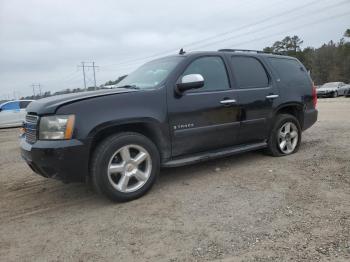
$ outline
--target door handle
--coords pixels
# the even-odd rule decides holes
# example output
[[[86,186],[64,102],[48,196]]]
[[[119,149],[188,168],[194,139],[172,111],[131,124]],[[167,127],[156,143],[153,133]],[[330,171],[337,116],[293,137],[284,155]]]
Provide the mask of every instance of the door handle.
[[[234,99],[228,99],[220,101],[220,104],[225,105],[231,105],[236,103],[236,100]]]
[[[279,95],[269,95],[265,97],[268,99],[274,99],[279,97]]]

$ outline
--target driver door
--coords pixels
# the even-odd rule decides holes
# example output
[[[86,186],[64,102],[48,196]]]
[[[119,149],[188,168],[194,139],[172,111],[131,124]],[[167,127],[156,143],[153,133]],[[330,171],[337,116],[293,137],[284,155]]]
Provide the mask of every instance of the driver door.
[[[189,90],[179,95],[174,92],[168,92],[168,107],[170,128],[172,143],[172,155],[176,156],[202,152],[219,148],[230,146],[236,143],[239,130],[239,109],[237,105],[237,94],[231,87],[224,60],[219,56],[205,56],[196,58],[189,63],[184,71],[179,77],[180,80],[184,75],[199,74],[204,78],[204,85],[202,88]]]

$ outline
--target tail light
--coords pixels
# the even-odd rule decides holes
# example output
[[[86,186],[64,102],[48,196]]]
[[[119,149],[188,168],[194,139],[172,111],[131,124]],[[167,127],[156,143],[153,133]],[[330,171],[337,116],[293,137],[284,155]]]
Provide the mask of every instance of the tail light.
[[[313,83],[312,90],[312,97],[314,108],[316,108],[317,102],[317,91],[315,86],[314,85]]]

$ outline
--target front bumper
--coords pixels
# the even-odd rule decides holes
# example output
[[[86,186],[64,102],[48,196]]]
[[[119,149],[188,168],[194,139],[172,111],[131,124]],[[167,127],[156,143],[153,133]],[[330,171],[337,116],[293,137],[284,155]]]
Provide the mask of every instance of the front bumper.
[[[317,96],[319,98],[328,97],[332,97],[334,94],[334,92],[329,92],[325,93],[318,93]]]
[[[20,139],[21,155],[22,157],[34,172],[44,177],[58,179],[67,182],[82,182],[88,174],[88,166],[89,152],[85,145],[81,141],[73,139],[72,140],[50,141],[38,141],[33,144],[26,142],[24,135]]]
[[[309,109],[304,112],[304,117],[303,128],[301,129],[305,130],[311,127],[317,120],[318,114],[318,110],[316,109]]]

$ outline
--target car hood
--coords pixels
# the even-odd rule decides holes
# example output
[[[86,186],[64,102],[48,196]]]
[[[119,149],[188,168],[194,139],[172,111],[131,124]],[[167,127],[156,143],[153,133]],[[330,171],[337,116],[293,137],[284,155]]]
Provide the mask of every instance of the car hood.
[[[49,114],[54,114],[59,107],[66,104],[72,103],[83,100],[90,99],[97,97],[112,95],[138,91],[131,89],[119,88],[117,89],[110,89],[106,90],[90,91],[75,93],[61,95],[53,96],[46,98],[41,99],[31,102],[27,108],[27,113],[33,113],[38,115]]]

